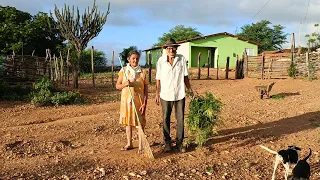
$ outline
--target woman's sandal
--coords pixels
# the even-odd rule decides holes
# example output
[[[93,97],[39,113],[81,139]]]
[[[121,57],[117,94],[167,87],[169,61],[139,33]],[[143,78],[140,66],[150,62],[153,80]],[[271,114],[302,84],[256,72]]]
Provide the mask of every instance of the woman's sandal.
[[[139,149],[138,152],[138,154],[143,154],[143,149]]]
[[[131,146],[124,146],[126,147],[122,147],[121,150],[122,151],[127,151],[133,149],[135,149]]]

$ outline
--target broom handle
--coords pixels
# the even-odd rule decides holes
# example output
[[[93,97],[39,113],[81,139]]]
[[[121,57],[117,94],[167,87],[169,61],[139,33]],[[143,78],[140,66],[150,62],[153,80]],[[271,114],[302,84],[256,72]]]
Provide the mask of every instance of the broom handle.
[[[133,97],[130,86],[128,84],[128,87],[131,99],[134,109],[135,113],[137,117],[139,126],[140,126],[140,119],[137,111]],[[125,70],[124,69],[123,65],[122,64],[121,58],[119,55],[119,61],[122,69],[124,73],[126,79],[128,80],[128,78]]]

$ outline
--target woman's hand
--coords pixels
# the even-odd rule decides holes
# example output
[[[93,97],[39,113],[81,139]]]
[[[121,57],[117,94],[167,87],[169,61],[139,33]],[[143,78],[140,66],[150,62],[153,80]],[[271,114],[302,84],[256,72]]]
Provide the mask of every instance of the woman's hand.
[[[158,94],[157,93],[155,101],[158,106],[160,103],[160,95]]]
[[[130,87],[134,86],[133,85],[133,83],[132,83],[128,80],[124,82],[121,84],[125,87],[129,86]]]
[[[142,115],[144,115],[146,109],[146,105],[147,104],[143,103],[140,108],[139,110]]]

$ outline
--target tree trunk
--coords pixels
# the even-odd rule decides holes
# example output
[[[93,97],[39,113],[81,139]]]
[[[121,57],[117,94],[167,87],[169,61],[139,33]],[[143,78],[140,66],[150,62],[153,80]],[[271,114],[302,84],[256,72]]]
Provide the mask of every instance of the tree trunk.
[[[78,89],[78,80],[80,68],[80,64],[79,61],[80,63],[80,58],[81,52],[78,52],[77,55],[77,63],[73,63],[73,87],[77,89]]]
[[[79,74],[77,65],[74,65],[73,68],[73,87],[77,89],[78,87],[78,78]]]

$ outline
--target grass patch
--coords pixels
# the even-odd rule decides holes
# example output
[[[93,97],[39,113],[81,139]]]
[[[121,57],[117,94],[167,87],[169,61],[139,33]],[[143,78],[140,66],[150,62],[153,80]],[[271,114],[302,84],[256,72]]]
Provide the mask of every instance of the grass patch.
[[[274,99],[284,99],[285,97],[285,95],[273,95],[269,98]]]
[[[320,122],[313,122],[312,125],[317,126],[315,127],[320,127]]]

